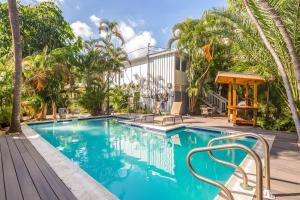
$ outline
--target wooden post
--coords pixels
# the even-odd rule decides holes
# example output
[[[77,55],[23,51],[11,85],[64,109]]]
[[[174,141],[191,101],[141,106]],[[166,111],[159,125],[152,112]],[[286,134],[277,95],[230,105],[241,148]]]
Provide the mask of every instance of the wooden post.
[[[253,114],[253,125],[254,127],[257,123],[257,106],[258,108],[257,101],[257,84],[255,81],[253,88],[253,97],[254,95],[253,100],[253,105],[254,109]]]
[[[228,108],[227,106],[228,110],[228,122],[230,122],[231,118],[230,120],[231,111],[231,107],[232,93],[232,87],[231,82],[228,86]]]
[[[234,126],[236,124],[237,110],[236,105],[237,107],[237,96],[236,91],[237,87],[236,83],[236,79],[234,79],[233,82],[233,103],[232,101],[233,109],[233,122]]]
[[[247,83],[246,87],[245,98],[245,105],[246,107],[249,106],[249,86]],[[245,119],[247,119],[248,111],[249,110],[245,109],[244,116]]]

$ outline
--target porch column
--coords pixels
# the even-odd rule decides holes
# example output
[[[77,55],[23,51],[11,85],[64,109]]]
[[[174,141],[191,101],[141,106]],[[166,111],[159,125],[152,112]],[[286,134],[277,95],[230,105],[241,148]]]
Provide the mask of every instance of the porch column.
[[[230,120],[231,110],[231,106],[232,102],[231,104],[232,96],[232,85],[233,84],[229,83],[228,88],[228,107],[227,105],[228,112],[227,110],[228,114],[228,122],[230,122],[231,118]]]

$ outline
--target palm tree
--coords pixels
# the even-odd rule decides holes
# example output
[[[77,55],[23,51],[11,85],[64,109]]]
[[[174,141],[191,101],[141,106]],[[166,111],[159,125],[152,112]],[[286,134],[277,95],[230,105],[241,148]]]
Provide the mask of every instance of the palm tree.
[[[197,103],[200,103],[200,96],[203,90],[203,87],[207,87],[205,83],[209,77],[209,75],[213,75],[216,71],[216,69],[221,70],[228,67],[228,63],[230,60],[230,58],[224,58],[227,53],[223,53],[224,49],[228,49],[229,45],[225,44],[221,37],[220,37],[222,33],[217,33],[211,28],[215,22],[215,18],[205,17],[208,15],[205,13],[204,17],[199,20],[194,20],[189,18],[173,27],[173,37],[169,41],[169,49],[175,41],[177,42],[176,47],[179,51],[180,55],[189,61],[187,75],[189,81],[189,85],[187,90],[189,98],[189,109],[191,113],[195,112],[195,107]],[[205,51],[205,47],[209,47],[208,53],[214,53],[223,54],[217,56],[216,59],[208,60]],[[225,59],[228,62],[224,62]]]
[[[16,2],[15,0],[8,0],[9,16],[12,35],[13,44],[14,50],[14,62],[15,66],[14,77],[13,101],[12,115],[11,120],[11,124],[9,129],[8,132],[13,133],[17,132],[21,132],[20,115],[21,98],[22,70],[22,50],[20,38],[20,33],[18,16],[18,12]]]
[[[198,58],[198,54],[196,53],[198,48],[200,48],[195,45],[195,30],[198,24],[199,24],[199,20],[195,20],[188,18],[186,20],[182,22],[175,25],[172,29],[172,37],[168,42],[168,47],[171,48],[173,44],[173,43],[177,42],[176,47],[182,57],[186,57],[189,61],[189,66],[187,76],[189,81],[189,85],[187,89],[188,94],[189,98],[189,111],[194,114],[196,103],[196,99],[197,97],[200,93],[199,85],[196,83],[200,83],[200,82],[196,80],[198,76],[196,74],[197,69],[198,71],[198,66],[199,62]]]
[[[270,4],[267,0],[257,0],[259,6],[271,17],[279,31],[284,41],[293,65],[297,82],[298,94],[298,98],[300,102],[300,64],[299,57],[298,57],[296,49],[288,32],[285,25],[280,16],[277,12]]]
[[[282,78],[284,85],[290,108],[295,125],[298,136],[298,140],[300,141],[300,124],[299,117],[296,106],[289,80],[283,65],[280,58],[271,44],[268,39],[263,29],[256,18],[249,5],[248,0],[243,0],[243,3],[249,16],[256,28],[258,32],[261,39],[272,56],[278,68],[278,70]]]
[[[107,21],[105,20],[100,22],[99,27],[99,32],[101,36],[100,40],[99,38],[99,43],[96,45],[100,50],[106,58],[106,69],[107,75],[106,73],[107,87],[107,100],[106,111],[108,115],[109,113],[109,100],[110,80],[112,75],[120,71],[120,68],[124,66],[123,65],[122,62],[127,60],[128,61],[129,61],[127,53],[124,51],[123,47],[125,43],[125,41],[120,31],[118,23],[113,21],[114,22]]]

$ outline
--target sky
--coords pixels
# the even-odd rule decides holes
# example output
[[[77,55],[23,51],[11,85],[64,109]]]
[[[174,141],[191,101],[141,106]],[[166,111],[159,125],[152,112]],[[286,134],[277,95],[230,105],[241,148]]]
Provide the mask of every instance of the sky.
[[[22,2],[31,3],[46,1],[55,1],[63,11],[63,14],[66,20],[70,23],[73,30],[76,35],[86,39],[99,37],[97,26],[102,19],[119,21],[121,31],[126,42],[125,47],[128,53],[140,48],[146,47],[148,43],[158,48],[166,48],[171,35],[171,30],[174,25],[188,17],[195,18],[200,18],[205,10],[215,7],[226,7],[226,0],[21,0]],[[139,56],[140,52],[134,52],[134,57]]]

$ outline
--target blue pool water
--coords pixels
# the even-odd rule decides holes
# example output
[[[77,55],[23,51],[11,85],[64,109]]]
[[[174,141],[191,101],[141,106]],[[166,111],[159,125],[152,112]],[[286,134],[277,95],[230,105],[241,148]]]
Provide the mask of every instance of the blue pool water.
[[[220,190],[193,177],[188,170],[186,162],[186,156],[189,151],[194,148],[207,146],[208,141],[215,137],[220,137],[222,133],[212,131],[183,128],[171,131],[164,135],[159,134],[151,131],[119,123],[111,119],[92,119],[86,120],[53,123],[33,124],[29,126],[38,133],[51,144],[84,170],[91,176],[122,200],[190,200],[194,199],[209,200],[214,199]],[[223,183],[227,181],[234,171],[232,168],[213,162],[207,153],[200,153],[193,156],[192,162],[196,169],[200,174]],[[223,150],[214,153],[217,157],[240,164],[246,154],[239,150]],[[255,140],[251,139],[235,141],[250,147],[254,146]]]

